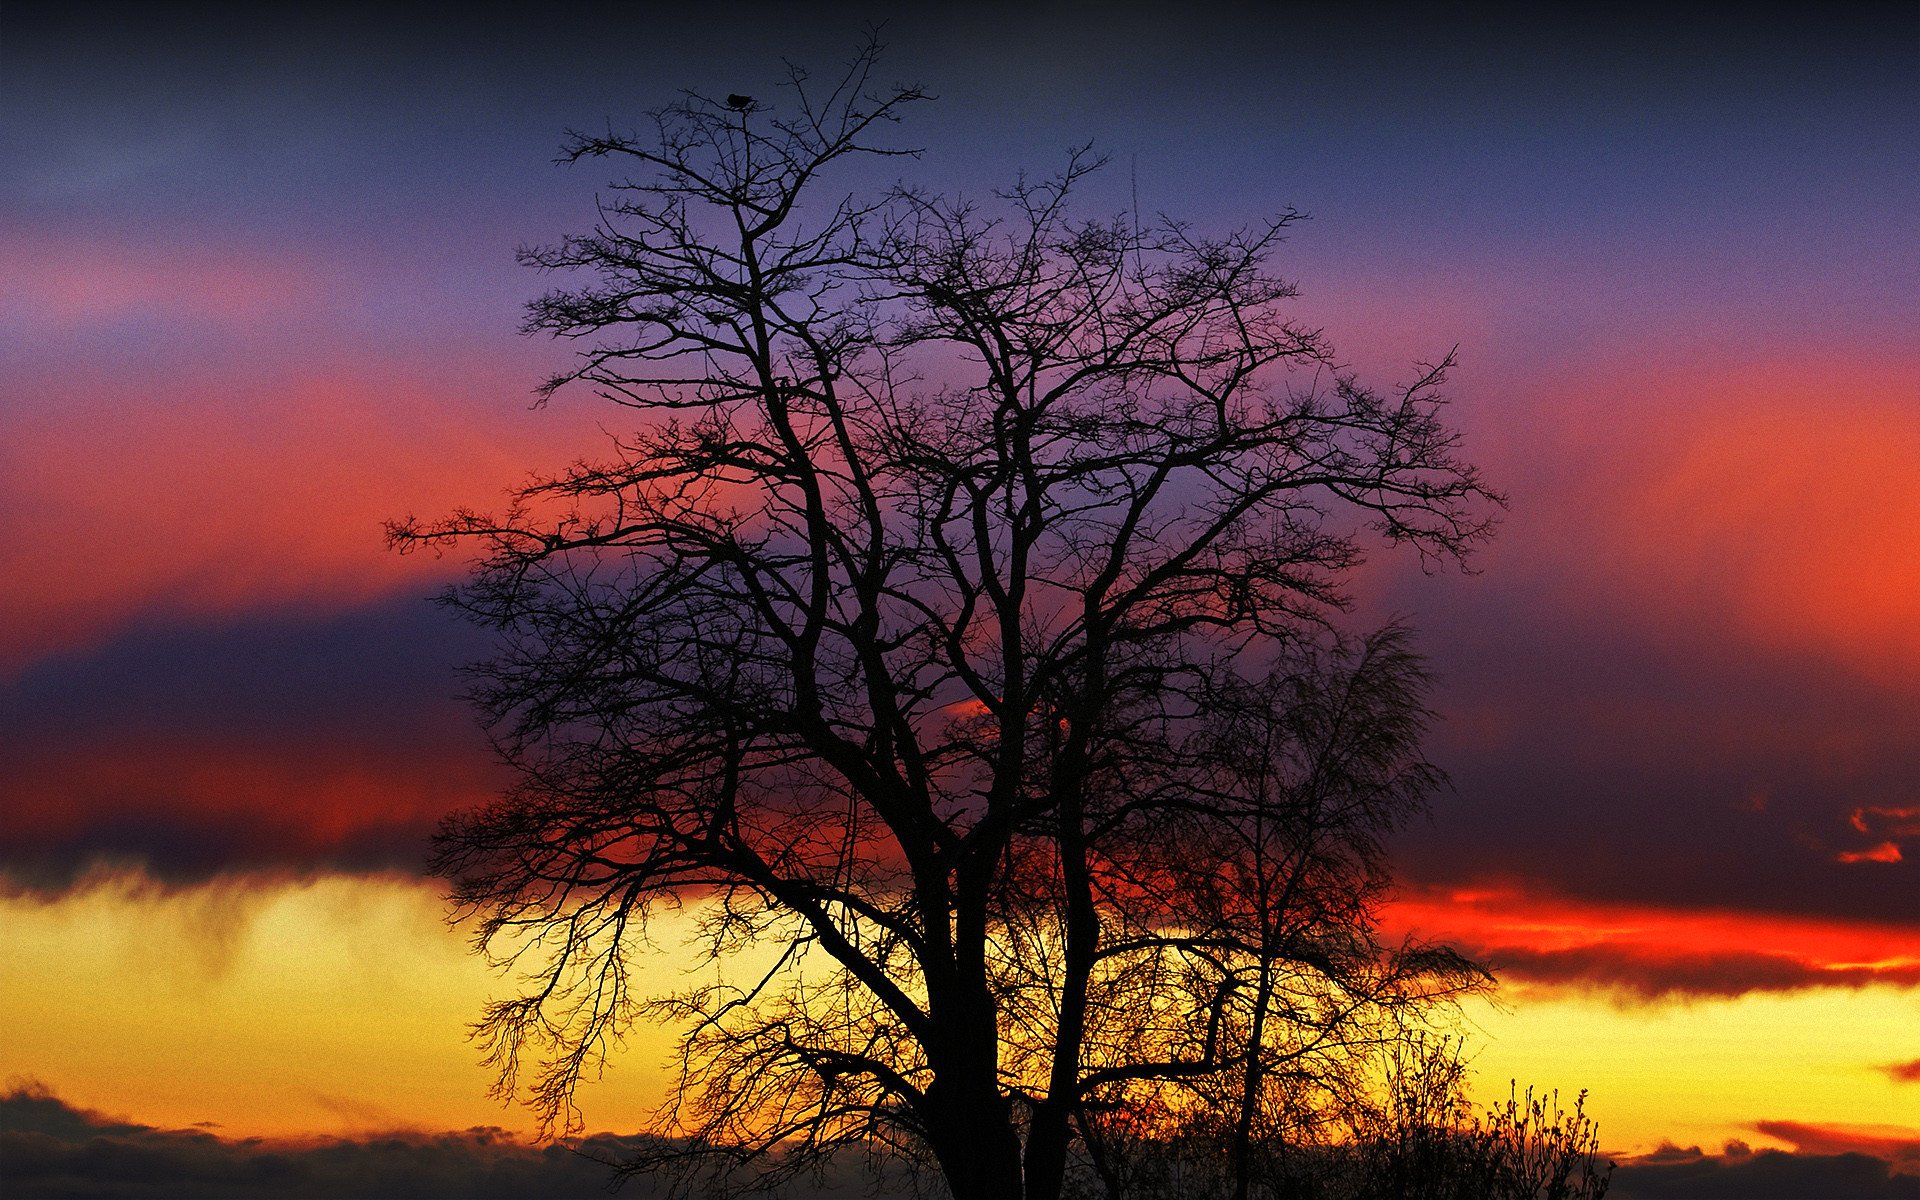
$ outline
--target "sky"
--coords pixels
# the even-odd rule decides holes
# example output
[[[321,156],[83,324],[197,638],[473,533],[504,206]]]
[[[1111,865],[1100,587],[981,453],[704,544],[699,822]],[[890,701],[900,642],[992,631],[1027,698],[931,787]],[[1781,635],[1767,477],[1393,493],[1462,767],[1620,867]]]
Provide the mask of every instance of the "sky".
[[[1400,890],[1387,926],[1452,941],[1498,968],[1501,992],[1463,1013],[1482,1091],[1586,1088],[1606,1147],[1632,1159],[1616,1195],[1791,1194],[1846,1171],[1854,1195],[1920,1190],[1920,459],[1920,18],[1911,5],[1727,20],[1663,5],[1551,16],[1485,7],[1426,17],[1207,6],[982,5],[932,16],[856,6],[477,6],[455,19],[393,5],[177,12],[5,2],[0,10],[0,914],[1,1143],[47,1167],[105,1138],[243,1192],[259,1155],[351,1146],[363,1157],[312,1171],[370,1170],[375,1145],[436,1170],[536,1171],[527,1114],[494,1103],[463,1026],[503,984],[467,952],[423,866],[433,825],[504,783],[462,701],[456,666],[486,657],[488,640],[425,601],[462,563],[384,551],[382,520],[490,505],[528,473],[595,452],[608,415],[583,395],[534,410],[531,392],[567,351],[517,334],[521,307],[544,286],[512,253],[586,226],[604,169],[553,165],[566,129],[629,126],[685,88],[775,98],[784,58],[829,74],[883,17],[884,73],[933,93],[897,135],[924,154],[848,180],[982,195],[1091,141],[1113,161],[1088,192],[1096,212],[1139,206],[1223,229],[1291,206],[1308,213],[1274,265],[1301,288],[1296,307],[1363,377],[1388,385],[1457,345],[1451,412],[1471,456],[1511,506],[1465,576],[1381,554],[1355,581],[1357,628],[1408,619],[1437,672],[1431,752],[1453,784],[1394,844]],[[660,1037],[646,1030],[583,1100],[589,1129],[631,1133],[662,1088]],[[651,967],[669,985],[687,965],[667,952]]]

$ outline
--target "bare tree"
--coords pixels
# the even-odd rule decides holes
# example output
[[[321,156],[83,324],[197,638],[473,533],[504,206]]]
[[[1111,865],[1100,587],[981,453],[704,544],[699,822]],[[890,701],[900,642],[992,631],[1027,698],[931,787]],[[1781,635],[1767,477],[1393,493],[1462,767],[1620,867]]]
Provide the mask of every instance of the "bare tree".
[[[1359,656],[1314,660],[1369,531],[1444,559],[1485,533],[1489,496],[1440,417],[1444,360],[1386,396],[1344,374],[1320,334],[1286,317],[1294,289],[1266,267],[1296,213],[1214,238],[1177,223],[1075,217],[1075,190],[1099,163],[1082,151],[1054,179],[1019,182],[980,206],[900,189],[859,201],[822,182],[844,159],[888,151],[874,141],[921,92],[874,88],[871,45],[826,89],[795,71],[784,107],[689,95],[644,134],[576,137],[566,157],[620,161],[638,173],[603,196],[595,230],[522,257],[573,281],[531,304],[526,328],[581,342],[577,364],[542,389],[588,387],[635,416],[608,456],[526,486],[505,514],[395,523],[397,544],[478,543],[475,575],[448,600],[503,635],[503,655],[480,670],[477,697],[520,783],[496,802],[446,823],[437,860],[487,950],[531,972],[528,994],[493,1004],[477,1028],[508,1096],[526,1091],[550,1129],[574,1123],[573,1093],[635,1019],[673,1020],[683,1032],[679,1085],[658,1126],[670,1150],[785,1170],[849,1144],[930,1157],[959,1199],[1059,1196],[1072,1161],[1116,1128],[1114,1108],[1171,1086],[1258,1095],[1287,1070],[1335,1084],[1341,1051],[1379,1030],[1369,1017],[1457,991],[1480,978],[1457,957],[1375,944],[1377,834],[1421,800],[1436,778],[1418,754],[1419,668],[1397,633],[1368,641]],[[715,959],[758,969],[663,997],[636,986],[631,967],[662,904],[694,911]]]
[[[1273,1157],[1306,1152],[1312,1171],[1324,1167],[1328,1145],[1352,1142],[1390,1071],[1436,1000],[1479,986],[1485,974],[1444,947],[1383,945],[1373,933],[1389,881],[1382,836],[1419,808],[1441,777],[1418,753],[1426,716],[1419,697],[1426,676],[1401,627],[1391,626],[1352,645],[1295,641],[1283,646],[1265,677],[1222,681],[1193,753],[1181,805],[1156,805],[1153,828],[1137,834],[1128,873],[1137,898],[1115,916],[1147,915],[1145,926],[1104,935],[1101,957],[1120,960],[1107,1010],[1132,1015],[1173,1008],[1186,1026],[1182,1051],[1143,1057],[1142,1049],[1171,1040],[1136,1015],[1110,1043],[1116,1060],[1078,1118],[1091,1162],[1110,1195],[1229,1195],[1242,1200],[1277,1173]],[[1140,906],[1137,891],[1149,887],[1164,896],[1157,906]]]

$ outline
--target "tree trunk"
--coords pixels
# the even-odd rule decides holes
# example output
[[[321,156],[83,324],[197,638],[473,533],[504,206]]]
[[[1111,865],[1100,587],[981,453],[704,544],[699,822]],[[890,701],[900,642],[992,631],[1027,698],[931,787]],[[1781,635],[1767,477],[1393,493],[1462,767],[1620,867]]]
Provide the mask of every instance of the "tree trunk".
[[[1034,1114],[1025,1155],[1027,1191],[1024,1200],[1058,1200],[1064,1187],[1065,1165],[1069,1131],[1066,1111],[1050,1101],[1039,1106]]]
[[[984,1087],[944,1088],[939,1083],[929,1090],[929,1141],[954,1200],[1021,1200],[1023,1193],[1020,1139],[990,1073]]]

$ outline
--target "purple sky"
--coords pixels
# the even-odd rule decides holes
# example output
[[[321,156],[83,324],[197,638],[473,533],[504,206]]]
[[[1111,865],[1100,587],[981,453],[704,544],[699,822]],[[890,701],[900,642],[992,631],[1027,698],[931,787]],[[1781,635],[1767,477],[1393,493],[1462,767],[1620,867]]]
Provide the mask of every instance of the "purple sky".
[[[1911,5],[1716,16],[1653,5],[1549,16],[1532,9],[1332,17],[1264,6],[1002,5],[936,15],[857,6],[480,6],[439,18],[388,5],[294,11],[7,4],[0,13],[0,881],[55,896],[99,861],[133,862],[183,885],[234,872],[418,871],[436,819],[499,784],[452,668],[485,655],[488,642],[423,601],[459,564],[394,558],[381,548],[380,519],[491,503],[526,471],[594,452],[601,413],[583,396],[529,412],[532,388],[565,352],[513,333],[540,283],[512,253],[587,225],[602,166],[552,167],[564,129],[629,125],[684,87],[774,98],[783,56],[828,74],[883,17],[886,72],[936,95],[897,136],[926,153],[854,172],[849,188],[908,180],[980,196],[1090,140],[1113,160],[1087,193],[1097,213],[1139,205],[1219,228],[1290,206],[1309,212],[1277,266],[1302,285],[1298,313],[1383,386],[1458,345],[1450,391],[1469,454],[1513,501],[1501,534],[1463,578],[1384,556],[1357,581],[1356,629],[1408,617],[1439,674],[1433,751],[1456,785],[1396,847],[1411,890],[1505,886],[1531,897],[1668,912],[1799,916],[1866,930],[1905,954],[1920,940],[1920,283],[1920,16]]]

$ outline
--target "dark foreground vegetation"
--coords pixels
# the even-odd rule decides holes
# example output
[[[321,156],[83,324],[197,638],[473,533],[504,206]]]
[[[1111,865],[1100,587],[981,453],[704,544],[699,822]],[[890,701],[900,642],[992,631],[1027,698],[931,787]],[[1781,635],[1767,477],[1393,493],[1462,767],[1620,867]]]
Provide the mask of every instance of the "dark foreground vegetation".
[[[1505,1103],[1476,1114],[1462,1095],[1459,1061],[1447,1044],[1399,1066],[1405,1069],[1393,1082],[1382,1105],[1358,1105],[1343,1141],[1308,1145],[1282,1138],[1259,1142],[1245,1167],[1237,1170],[1230,1142],[1217,1131],[1176,1121],[1126,1140],[1112,1139],[1077,1179],[1069,1194],[1091,1200],[1170,1200],[1174,1197],[1229,1197],[1264,1200],[1595,1200],[1607,1194],[1614,1166],[1599,1155],[1597,1128],[1584,1112],[1584,1092],[1565,1110],[1557,1093],[1545,1096],[1515,1091]]]
[[[431,1200],[605,1200],[608,1177],[603,1161],[637,1149],[640,1140],[600,1134],[563,1145],[530,1146],[488,1128],[436,1134],[410,1132],[291,1145],[251,1139],[223,1139],[203,1129],[169,1130],[134,1124],[72,1107],[38,1085],[27,1081],[0,1095],[0,1175],[8,1200],[173,1200],[185,1196],[216,1200],[385,1200],[398,1196]],[[1846,1197],[1850,1200],[1920,1200],[1920,1179],[1911,1150],[1896,1157],[1855,1152],[1755,1150],[1733,1142],[1721,1154],[1671,1147],[1621,1162],[1608,1200],[1806,1200],[1810,1197]],[[938,1183],[916,1183],[899,1170],[875,1180],[856,1158],[826,1165],[817,1180],[810,1174],[784,1193],[785,1200],[870,1200],[874,1197],[938,1197]],[[622,1200],[660,1200],[669,1192],[665,1181],[633,1179],[616,1194]]]

